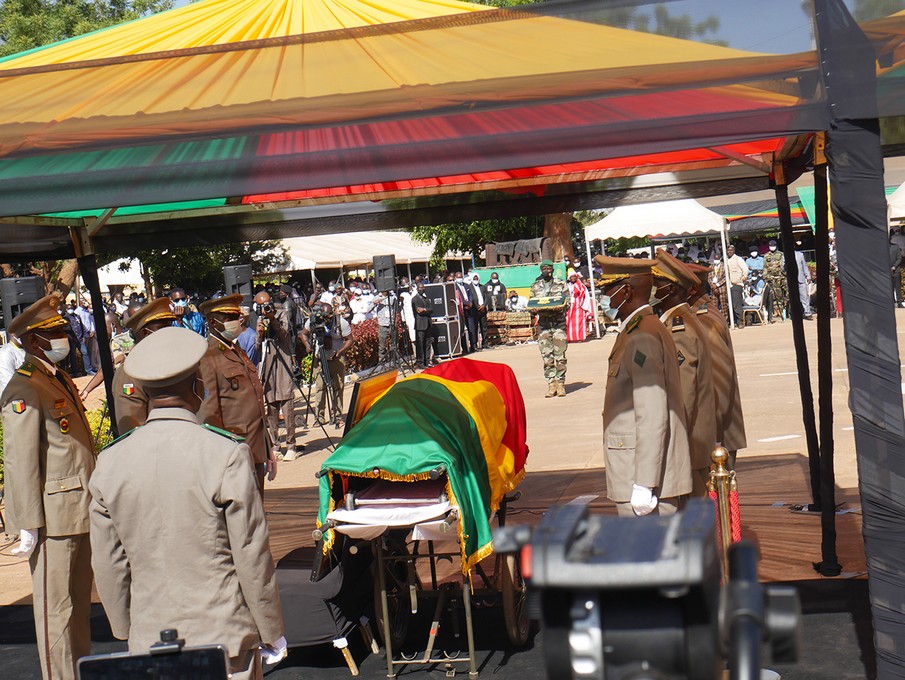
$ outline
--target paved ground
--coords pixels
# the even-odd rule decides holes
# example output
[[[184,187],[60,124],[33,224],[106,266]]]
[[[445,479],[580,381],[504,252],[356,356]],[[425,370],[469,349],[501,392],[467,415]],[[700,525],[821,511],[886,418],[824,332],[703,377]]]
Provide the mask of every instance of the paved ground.
[[[537,345],[498,348],[477,354],[478,359],[506,363],[515,370],[525,398],[528,415],[529,468],[535,480],[549,479],[551,486],[566,478],[560,471],[586,471],[588,484],[603,478],[600,411],[603,403],[606,358],[614,340],[609,337],[569,347],[568,398],[543,399],[544,387]],[[749,448],[740,455],[742,462],[804,456],[805,448],[790,323],[744,329],[733,333],[747,424]],[[869,628],[864,582],[820,581],[808,587],[805,664],[783,674],[788,678],[870,678]],[[30,586],[26,564],[7,555],[9,547],[0,547],[0,653],[20,670],[14,675],[0,674],[4,677],[38,677],[30,655],[33,642],[28,609]],[[837,485],[841,494],[854,497],[857,479],[851,417],[847,408],[848,382],[842,342],[842,321],[832,321]],[[499,623],[490,621],[482,639],[482,674],[540,677],[541,659],[536,640],[530,650],[513,653],[505,647]],[[307,444],[306,455],[297,461],[283,464],[271,488],[310,494],[314,485],[314,473],[329,453],[329,441],[338,441],[339,431],[329,427],[326,432],[311,429],[299,438]],[[337,653],[328,649],[295,651],[287,668],[278,670],[274,677],[347,677]],[[358,650],[363,661],[362,674],[378,678],[386,671],[377,657],[364,658],[364,650]],[[110,648],[102,616],[98,612],[95,638],[98,652]],[[786,494],[777,493],[776,502],[807,502],[798,484]],[[806,324],[813,375],[816,371],[815,324]],[[568,500],[568,489],[546,489],[550,497]],[[313,518],[300,518],[300,535],[307,534]],[[844,566],[862,556],[839,554]],[[803,559],[819,560],[818,553]]]

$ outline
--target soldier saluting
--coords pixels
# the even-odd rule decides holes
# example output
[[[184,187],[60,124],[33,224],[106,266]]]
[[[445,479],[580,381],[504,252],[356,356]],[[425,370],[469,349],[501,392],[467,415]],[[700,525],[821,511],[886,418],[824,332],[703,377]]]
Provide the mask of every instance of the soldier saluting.
[[[12,553],[28,557],[33,581],[33,606],[40,663],[44,679],[75,679],[77,659],[90,653],[90,613],[92,577],[88,511],[90,499],[87,484],[96,464],[93,439],[77,389],[69,376],[55,365],[69,356],[68,324],[58,312],[61,297],[54,292],[31,305],[10,323],[7,331],[18,336],[26,354],[24,363],[15,373],[0,398],[4,436],[6,518],[9,532],[19,532],[20,544]]]

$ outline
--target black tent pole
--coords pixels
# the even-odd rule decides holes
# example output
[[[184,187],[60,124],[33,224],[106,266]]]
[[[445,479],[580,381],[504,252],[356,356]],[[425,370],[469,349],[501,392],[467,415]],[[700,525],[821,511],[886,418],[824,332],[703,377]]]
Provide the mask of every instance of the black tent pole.
[[[785,269],[789,294],[789,309],[792,326],[803,420],[807,445],[812,503],[809,509],[813,511],[819,511],[821,507],[820,482],[820,456],[813,396],[810,379],[810,371],[803,322],[803,310],[798,293],[798,281],[788,189],[785,184],[781,166],[777,166],[775,171],[777,185],[775,190],[785,262]]]
[[[821,562],[814,564],[815,569],[824,576],[838,576],[841,572],[836,551],[835,500],[833,413],[832,342],[830,324],[830,297],[831,293],[828,222],[827,168],[824,155],[825,135],[819,134],[816,139],[814,176],[815,196],[815,243],[817,274],[817,355],[820,459],[819,457],[821,513]]]

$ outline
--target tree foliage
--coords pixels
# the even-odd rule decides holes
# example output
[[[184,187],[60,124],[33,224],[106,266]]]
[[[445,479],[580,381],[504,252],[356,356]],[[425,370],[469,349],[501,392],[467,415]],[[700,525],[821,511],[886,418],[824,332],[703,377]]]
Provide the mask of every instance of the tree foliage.
[[[173,6],[172,0],[4,0],[0,5],[0,56],[12,54],[76,36],[119,23],[135,19],[168,9]]]
[[[855,0],[853,11],[854,18],[858,21],[866,21],[885,17],[905,9],[905,3],[901,0]]]
[[[139,260],[147,269],[157,289],[156,294],[160,294],[165,288],[180,287],[192,293],[208,295],[220,290],[224,287],[223,267],[227,266],[247,264],[251,265],[253,275],[286,269],[289,261],[285,248],[279,241],[260,241],[245,243],[220,245],[208,248],[198,247],[139,251],[120,255],[127,260]]]

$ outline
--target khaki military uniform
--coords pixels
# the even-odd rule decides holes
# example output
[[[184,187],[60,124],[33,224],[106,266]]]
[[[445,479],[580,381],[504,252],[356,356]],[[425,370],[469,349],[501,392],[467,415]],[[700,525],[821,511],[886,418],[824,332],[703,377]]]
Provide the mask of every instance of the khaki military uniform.
[[[688,494],[692,491],[691,465],[681,385],[675,347],[671,334],[648,307],[642,307],[617,338],[610,355],[603,414],[603,430],[608,498],[619,503],[627,503],[631,499],[633,483],[652,488],[655,494],[668,506],[672,505],[671,500]]]
[[[90,605],[92,581],[88,510],[90,500],[88,483],[95,466],[93,439],[76,387],[68,375],[58,369],[54,372],[40,360],[26,353],[25,362],[15,373],[0,398],[4,436],[5,494],[7,533],[24,529],[38,530],[38,544],[29,561],[33,582],[33,602],[39,657],[44,679],[75,679],[77,659],[90,653]]]
[[[665,326],[670,330],[676,347],[683,401],[686,411],[686,422],[689,439],[693,485],[692,495],[700,497],[706,496],[706,483],[711,463],[711,454],[717,440],[717,425],[714,399],[713,370],[707,331],[688,304],[682,303],[665,313],[661,318]]]
[[[152,409],[146,424],[101,452],[91,483],[91,536],[97,587],[115,637],[129,640],[130,653],[146,652],[163,628],[176,628],[188,646],[219,643],[226,647],[233,671],[241,671],[258,644],[275,642],[283,633],[282,615],[263,506],[255,482],[247,445],[201,426],[195,415],[181,407]]]
[[[262,384],[253,365],[242,350],[234,344],[228,346],[213,336],[208,336],[208,349],[200,364],[200,372],[207,394],[198,413],[199,418],[202,422],[225,430],[244,439],[252,456],[261,486],[263,486],[264,466],[268,458],[268,436],[266,430],[266,417]]]
[[[721,314],[714,309],[709,299],[705,295],[697,305],[696,314],[708,332],[707,336],[712,354],[712,362],[714,382],[714,400],[717,417],[717,440],[731,453],[733,460],[735,451],[747,447],[743,412],[739,392],[737,372],[729,329]]]
[[[566,322],[567,304],[564,308],[553,311],[537,310],[538,326],[538,345],[542,357],[544,369],[544,376],[548,384],[565,382],[567,363],[566,353],[568,346],[566,330]],[[546,282],[541,276],[532,285],[530,291],[530,298],[564,296],[568,302],[570,296],[567,282],[554,278]]]
[[[148,412],[148,398],[140,382],[128,376],[121,363],[114,372],[113,383],[114,408],[116,416],[118,432],[123,434],[145,423]]]

